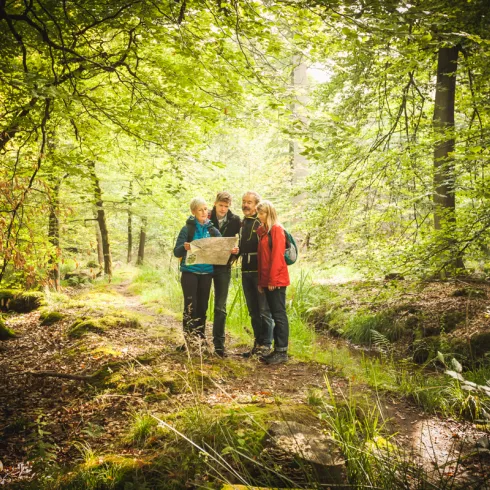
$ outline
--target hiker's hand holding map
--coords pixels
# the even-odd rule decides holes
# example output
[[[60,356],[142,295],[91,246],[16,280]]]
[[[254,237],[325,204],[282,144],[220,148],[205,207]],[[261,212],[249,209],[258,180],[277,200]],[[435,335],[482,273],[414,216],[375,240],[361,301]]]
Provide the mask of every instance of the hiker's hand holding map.
[[[235,250],[238,244],[238,237],[212,237],[195,240],[190,243],[190,249],[187,255],[186,264],[190,265],[199,264],[226,265],[228,262],[233,250]]]

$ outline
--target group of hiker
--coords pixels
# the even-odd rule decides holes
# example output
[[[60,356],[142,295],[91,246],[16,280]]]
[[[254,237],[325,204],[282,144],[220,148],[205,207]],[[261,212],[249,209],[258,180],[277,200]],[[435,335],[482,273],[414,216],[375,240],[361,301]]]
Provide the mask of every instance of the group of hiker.
[[[286,232],[278,221],[276,210],[270,201],[262,200],[256,191],[247,191],[242,198],[243,219],[231,212],[232,196],[227,192],[218,192],[212,210],[208,209],[206,201],[199,197],[192,199],[190,206],[191,215],[178,235],[173,254],[182,259],[180,266],[182,287],[184,299],[183,328],[186,342],[180,349],[187,349],[191,343],[205,342],[205,328],[211,285],[214,284],[214,310],[213,335],[214,353],[221,358],[227,357],[225,346],[225,326],[227,313],[226,306],[231,277],[231,265],[241,256],[241,276],[243,290],[254,336],[254,345],[242,357],[255,357],[267,364],[279,364],[287,361],[289,326],[286,310],[286,288],[290,283],[287,264],[284,256],[287,244]],[[188,264],[186,260],[191,241],[211,237],[235,237],[239,235],[238,247],[233,248],[227,265]]]

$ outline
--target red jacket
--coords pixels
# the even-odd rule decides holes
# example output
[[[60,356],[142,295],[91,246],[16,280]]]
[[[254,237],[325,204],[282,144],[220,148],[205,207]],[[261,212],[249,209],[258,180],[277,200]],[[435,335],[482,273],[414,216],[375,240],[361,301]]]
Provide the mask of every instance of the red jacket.
[[[284,254],[286,245],[286,239],[283,228],[279,225],[273,225],[270,231],[272,244],[272,249],[271,251],[269,237],[263,225],[258,228],[257,233],[259,238],[258,251],[258,285],[264,288],[271,286],[282,287],[289,286],[290,282],[288,268],[284,258]]]

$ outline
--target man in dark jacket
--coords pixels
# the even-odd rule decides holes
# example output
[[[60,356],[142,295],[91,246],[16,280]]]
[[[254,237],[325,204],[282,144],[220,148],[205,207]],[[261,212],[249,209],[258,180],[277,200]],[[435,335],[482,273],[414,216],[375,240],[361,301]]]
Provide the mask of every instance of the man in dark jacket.
[[[249,357],[253,355],[265,356],[270,352],[272,343],[273,321],[265,295],[258,292],[258,279],[257,254],[258,244],[257,229],[261,224],[257,216],[256,207],[261,198],[255,191],[247,191],[242,198],[242,210],[244,214],[240,236],[239,248],[242,259],[242,285],[251,321],[255,339],[253,348],[249,351],[243,354],[244,357]]]
[[[218,265],[214,266],[213,278],[215,299],[214,304],[213,341],[216,355],[220,357],[226,357],[225,346],[225,326],[227,313],[226,306],[231,276],[231,266],[237,255],[231,255],[228,265]],[[211,221],[223,237],[234,237],[238,235],[241,227],[241,221],[239,217],[231,212],[230,208],[232,200],[231,195],[227,192],[221,192],[217,194],[215,203],[210,216]],[[237,253],[238,249],[232,251]]]

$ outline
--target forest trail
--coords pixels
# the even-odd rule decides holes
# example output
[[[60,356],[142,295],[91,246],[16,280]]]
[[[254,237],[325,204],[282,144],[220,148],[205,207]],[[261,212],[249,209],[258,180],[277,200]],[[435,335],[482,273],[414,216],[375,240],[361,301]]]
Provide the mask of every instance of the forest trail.
[[[31,480],[41,468],[57,465],[68,466],[78,463],[85,447],[98,454],[114,453],[144,457],[145,450],[124,443],[134,415],[143,411],[162,415],[176,413],[200,403],[207,407],[269,409],[280,417],[286,412],[297,413],[298,419],[322,428],[320,420],[311,413],[306,415],[314,397],[322,403],[328,400],[326,377],[337,398],[347,403],[353,397],[369,406],[379,408],[388,434],[394,434],[392,441],[406,449],[413,447],[413,454],[428,471],[451,476],[457,472],[459,481],[474,482],[480,468],[472,462],[457,464],[458,456],[474,446],[475,440],[481,435],[468,424],[426,416],[400,396],[378,393],[329,371],[329,366],[292,359],[286,365],[266,366],[255,360],[244,360],[240,354],[247,348],[228,338],[230,358],[221,360],[209,352],[182,353],[175,348],[182,343],[181,324],[174,317],[156,313],[129,290],[130,281],[121,284],[107,285],[75,292],[62,308],[64,319],[50,326],[42,326],[37,312],[10,317],[8,324],[17,332],[18,338],[0,344],[0,408],[2,415],[0,430],[0,460],[4,468],[0,473],[0,484]],[[89,329],[79,336],[68,335],[75,320],[97,319],[99,328]],[[88,382],[45,374],[92,376]],[[136,317],[139,325],[131,324]]]

